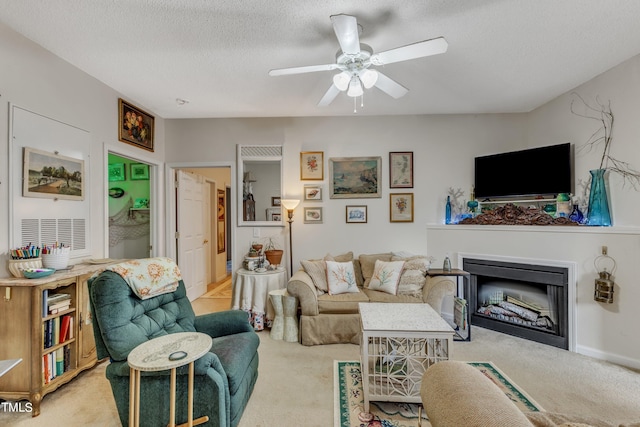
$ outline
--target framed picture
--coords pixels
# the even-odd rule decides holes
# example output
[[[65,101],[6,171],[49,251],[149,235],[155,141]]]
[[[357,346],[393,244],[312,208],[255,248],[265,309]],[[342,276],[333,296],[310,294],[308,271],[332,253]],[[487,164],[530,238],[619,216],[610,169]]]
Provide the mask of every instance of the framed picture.
[[[346,206],[346,223],[367,223],[367,205],[361,206]]]
[[[124,163],[116,163],[108,165],[108,181],[126,181],[126,169]]]
[[[225,252],[226,248],[225,223],[226,201],[226,197],[225,190],[219,189],[217,191],[217,216],[218,220],[217,225],[217,254]]]
[[[312,152],[300,152],[300,180],[324,180],[323,170],[324,172],[323,152],[319,151]]]
[[[266,211],[266,215],[265,220],[268,221],[281,221],[282,217],[282,209],[283,208],[280,207],[276,208],[267,208]]]
[[[390,222],[413,222],[414,212],[413,193],[390,193]]]
[[[84,200],[84,160],[64,156],[35,149],[24,147],[23,181],[23,197],[75,200],[79,201]]]
[[[381,187],[381,157],[363,157],[329,158],[330,198],[381,198],[382,194]]]
[[[132,163],[130,166],[130,180],[149,180],[149,165],[145,164],[136,163]]]
[[[413,188],[413,152],[389,152],[390,188]]]
[[[309,224],[319,224],[323,222],[323,212],[322,207],[304,207],[304,223]]]
[[[277,207],[281,207],[281,197],[271,197],[271,206]]]
[[[120,141],[131,144],[150,151],[154,152],[154,117],[146,112],[119,98],[119,113],[118,136]]]
[[[304,200],[307,201],[322,201],[322,187],[317,185],[305,185],[304,188]]]

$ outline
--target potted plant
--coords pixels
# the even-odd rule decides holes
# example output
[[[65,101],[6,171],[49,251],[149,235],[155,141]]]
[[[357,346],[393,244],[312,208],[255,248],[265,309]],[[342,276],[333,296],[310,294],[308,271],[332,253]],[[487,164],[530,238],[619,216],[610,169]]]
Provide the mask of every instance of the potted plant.
[[[265,246],[264,247],[264,254],[270,265],[276,266],[280,265],[282,258],[283,254],[283,250],[277,248],[275,243],[272,237],[269,237]]]

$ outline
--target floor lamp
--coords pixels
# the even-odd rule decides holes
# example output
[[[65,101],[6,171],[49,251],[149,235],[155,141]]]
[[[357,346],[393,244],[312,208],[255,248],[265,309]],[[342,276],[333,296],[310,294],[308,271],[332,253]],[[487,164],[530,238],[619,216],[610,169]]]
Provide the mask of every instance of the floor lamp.
[[[292,250],[292,230],[293,214],[294,210],[300,202],[300,200],[292,199],[282,199],[281,202],[282,206],[287,210],[289,227],[289,246],[290,268],[290,278],[293,273]]]

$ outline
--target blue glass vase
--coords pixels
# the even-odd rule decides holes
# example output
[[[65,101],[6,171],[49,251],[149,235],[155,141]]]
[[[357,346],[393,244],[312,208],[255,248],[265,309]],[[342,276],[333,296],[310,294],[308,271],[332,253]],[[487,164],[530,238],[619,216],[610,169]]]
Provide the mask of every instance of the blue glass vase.
[[[612,224],[608,201],[607,191],[605,184],[605,177],[606,169],[590,170],[591,178],[591,182],[587,218],[587,224],[591,226],[611,226]]]
[[[571,221],[576,223],[581,224],[584,222],[584,217],[582,212],[579,208],[578,204],[574,204],[573,206],[573,210],[569,217]]]

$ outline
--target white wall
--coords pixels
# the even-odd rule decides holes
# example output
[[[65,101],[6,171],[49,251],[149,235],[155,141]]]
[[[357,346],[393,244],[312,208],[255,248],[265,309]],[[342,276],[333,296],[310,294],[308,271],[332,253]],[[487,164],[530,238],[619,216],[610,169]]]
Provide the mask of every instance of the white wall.
[[[0,25],[0,118],[0,173],[0,277],[10,277],[5,260],[10,247],[9,239],[8,182],[21,177],[8,177],[8,130],[9,102],[34,112],[89,131],[91,136],[90,161],[85,166],[85,173],[89,175],[90,188],[86,189],[91,201],[90,214],[92,219],[91,240],[92,249],[91,256],[97,258],[105,257],[105,226],[106,208],[107,188],[106,183],[104,145],[119,146],[126,145],[126,149],[140,157],[158,162],[164,161],[164,120],[156,116],[155,127],[155,152],[153,153],[119,142],[117,134],[118,114],[118,98],[123,96],[97,80],[69,64],[3,25]],[[148,106],[139,105],[147,111],[154,111]],[[164,219],[164,212],[160,212],[160,221]]]
[[[177,162],[236,161],[236,144],[282,144],[284,148],[284,198],[302,198],[304,185],[319,181],[300,181],[300,151],[324,151],[324,194],[322,203],[302,202],[296,210],[293,226],[294,270],[300,265],[298,260],[351,251],[357,254],[393,250],[425,251],[427,223],[443,220],[447,186],[461,187],[468,196],[472,180],[473,156],[523,146],[527,141],[523,134],[524,116],[518,115],[362,117],[356,115],[352,117],[317,118],[225,119],[166,120],[167,158]],[[332,157],[348,157],[353,156],[382,156],[382,199],[329,199],[328,159]],[[388,155],[389,151],[414,151],[414,189],[389,189]],[[389,196],[390,192],[413,192],[415,205],[414,223],[389,223]],[[233,257],[237,267],[253,241],[253,227],[238,227]],[[368,205],[368,224],[345,224],[346,205]],[[323,206],[324,224],[303,224],[302,213],[304,206]],[[262,227],[261,236],[277,236],[280,246],[285,249],[288,236],[286,227]],[[183,143],[177,141],[190,141],[189,150],[185,150]]]

